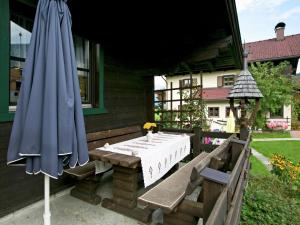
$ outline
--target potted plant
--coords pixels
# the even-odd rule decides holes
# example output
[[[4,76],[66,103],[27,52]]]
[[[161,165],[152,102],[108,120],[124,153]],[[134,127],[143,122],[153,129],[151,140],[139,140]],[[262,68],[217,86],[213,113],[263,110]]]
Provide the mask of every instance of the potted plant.
[[[151,141],[153,137],[153,133],[151,132],[153,132],[153,128],[156,127],[156,123],[152,123],[148,122],[144,124],[143,128],[147,130],[147,134],[146,137],[147,137],[147,141],[149,142]]]

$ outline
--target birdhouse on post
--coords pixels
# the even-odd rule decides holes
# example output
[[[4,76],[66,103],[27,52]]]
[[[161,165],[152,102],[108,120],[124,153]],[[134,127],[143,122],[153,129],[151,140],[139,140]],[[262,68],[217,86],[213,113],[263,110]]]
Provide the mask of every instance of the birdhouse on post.
[[[259,108],[260,100],[263,96],[261,92],[258,88],[256,82],[248,69],[247,58],[248,54],[245,49],[243,54],[244,60],[244,67],[238,76],[232,88],[231,89],[228,97],[230,101],[230,108],[232,111],[236,120],[240,126],[240,137],[243,141],[247,138],[248,134],[248,127],[252,126],[253,123],[256,117],[256,114]],[[249,100],[254,98],[255,102],[255,106],[252,112],[247,112],[250,113],[250,117],[248,119],[246,116],[248,105],[250,104]],[[234,101],[239,101],[241,112],[240,118],[238,118],[237,110],[234,110]]]

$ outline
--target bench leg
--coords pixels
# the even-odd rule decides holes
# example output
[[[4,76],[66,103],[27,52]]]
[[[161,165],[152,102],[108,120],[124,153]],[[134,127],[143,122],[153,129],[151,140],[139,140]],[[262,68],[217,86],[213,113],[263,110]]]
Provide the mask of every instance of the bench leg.
[[[197,219],[195,217],[185,214],[178,212],[174,212],[176,213],[166,214],[164,216],[164,225],[197,225]]]
[[[190,200],[184,199],[179,205],[175,211],[169,214],[164,214],[163,224],[166,225],[196,225],[198,222],[199,218],[201,218],[203,213],[203,204],[199,202],[197,202]]]
[[[102,204],[103,207],[107,208],[130,217],[134,218],[143,222],[147,222],[150,220],[151,212],[150,210],[138,208],[137,206],[138,188],[138,179],[140,171],[136,168],[127,168],[113,165],[113,199],[103,199]]]
[[[91,178],[87,178],[83,180],[81,180],[76,184],[75,188],[72,189],[70,194],[74,197],[79,198],[79,199],[89,203],[95,205],[99,204],[101,202],[101,198],[98,194],[97,196],[97,189],[99,185],[100,181],[102,175],[97,175]]]

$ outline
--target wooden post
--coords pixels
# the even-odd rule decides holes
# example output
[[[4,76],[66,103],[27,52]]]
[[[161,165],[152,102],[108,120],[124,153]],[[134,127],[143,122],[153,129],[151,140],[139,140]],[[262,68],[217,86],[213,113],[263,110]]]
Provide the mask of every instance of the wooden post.
[[[194,130],[194,134],[195,134],[193,137],[193,158],[200,154],[201,152],[201,146],[200,148],[202,141],[202,128],[198,127],[196,127],[192,130]]]
[[[249,134],[248,129],[248,122],[246,116],[246,99],[241,99],[241,105],[240,103],[241,108],[241,112],[240,125],[240,139],[243,140],[247,140],[248,134]]]
[[[191,105],[191,102],[193,98],[192,94],[193,86],[193,80],[192,73],[190,70],[190,98],[189,100]],[[189,117],[190,129],[192,129],[192,113],[193,112],[189,111]]]
[[[154,87],[154,77],[149,76],[144,78],[145,80],[146,86],[145,84],[146,96],[146,107],[147,111],[146,113],[147,117],[147,121],[154,121]]]
[[[203,224],[205,224],[218,198],[224,187],[223,185],[209,180],[208,179],[204,179],[203,184]]]
[[[172,127],[173,123],[173,82],[170,83],[170,90],[171,88],[170,92],[171,90],[170,96],[170,100],[171,100],[170,104],[170,108],[171,112],[170,111],[171,115],[170,126],[172,129],[173,125]]]
[[[181,85],[180,90],[180,129],[182,129],[182,88],[183,88]]]
[[[201,117],[201,126],[203,129],[203,126],[204,122],[203,124],[204,115],[203,115],[205,111],[204,109],[203,94],[203,75],[201,70],[200,73],[200,94],[201,108],[202,112]]]
[[[162,105],[160,112],[161,110],[161,128],[164,128],[164,121],[163,123],[164,119],[164,93],[162,90],[161,93],[162,98],[161,101],[162,99],[161,105],[162,103],[161,107]]]

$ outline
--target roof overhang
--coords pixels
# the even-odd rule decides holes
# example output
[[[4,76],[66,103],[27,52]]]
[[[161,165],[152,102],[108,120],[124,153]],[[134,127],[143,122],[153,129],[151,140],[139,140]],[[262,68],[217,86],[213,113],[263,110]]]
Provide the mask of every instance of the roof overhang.
[[[186,67],[180,67],[181,63],[186,63],[191,70],[200,71],[209,71],[241,68],[242,62],[242,47],[236,9],[234,0],[217,0],[197,2],[193,3],[189,2],[185,3],[181,2],[164,5],[162,2],[124,2],[100,1],[89,1],[69,0],[68,3],[72,16],[74,33],[92,40],[98,41],[105,50],[106,64],[125,66],[125,67],[139,71],[148,71],[152,74],[159,73],[166,73],[183,72]],[[31,7],[36,4],[36,0],[11,0],[12,4],[26,4]]]

